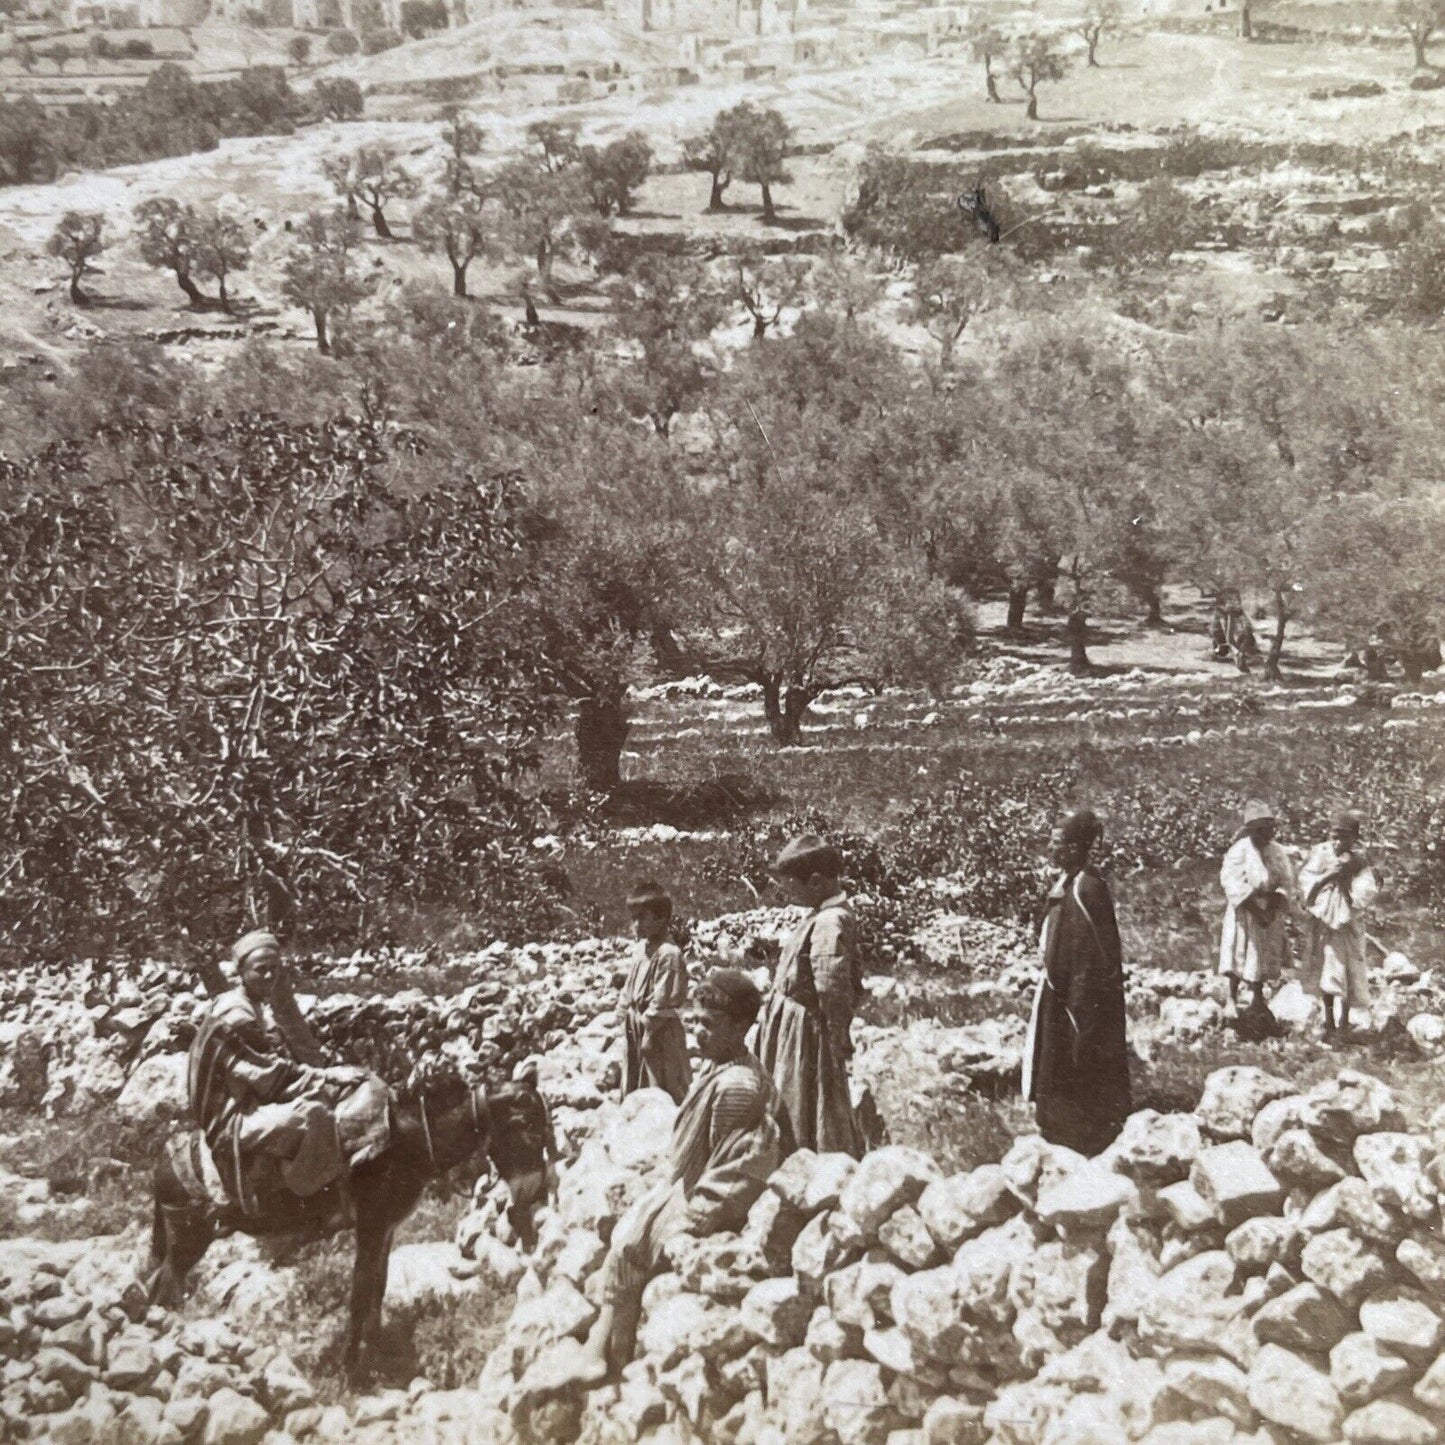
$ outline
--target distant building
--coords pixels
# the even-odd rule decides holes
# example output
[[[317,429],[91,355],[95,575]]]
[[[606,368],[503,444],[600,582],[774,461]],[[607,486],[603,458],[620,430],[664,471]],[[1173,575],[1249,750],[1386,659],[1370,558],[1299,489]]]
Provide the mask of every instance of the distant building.
[[[643,32],[681,32],[720,37],[779,35],[795,32],[808,10],[808,0],[603,0],[605,13]]]

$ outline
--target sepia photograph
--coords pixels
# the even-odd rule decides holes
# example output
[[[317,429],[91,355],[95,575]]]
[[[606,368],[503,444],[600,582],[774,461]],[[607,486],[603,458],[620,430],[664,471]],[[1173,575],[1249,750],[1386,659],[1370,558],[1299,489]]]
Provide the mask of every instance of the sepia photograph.
[[[0,1445],[1445,1445],[1445,0],[0,0]]]

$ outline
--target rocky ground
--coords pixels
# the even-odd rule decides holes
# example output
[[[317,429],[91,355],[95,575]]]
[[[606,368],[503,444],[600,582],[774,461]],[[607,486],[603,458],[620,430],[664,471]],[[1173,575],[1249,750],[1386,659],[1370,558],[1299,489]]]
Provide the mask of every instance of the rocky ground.
[[[440,1050],[466,1069],[496,1076],[534,1058],[563,1149],[559,1193],[533,1256],[521,1253],[486,1179],[452,1235],[400,1247],[387,1307],[426,1310],[487,1290],[515,1304],[482,1376],[446,1390],[427,1380],[341,1399],[275,1343],[328,1324],[295,1319],[306,1288],[295,1264],[237,1240],[214,1249],[182,1314],[147,1308],[134,1283],[145,1245],[141,1204],[121,1234],[54,1242],[66,1213],[83,1205],[21,1169],[2,1178],[17,1237],[0,1247],[0,1421],[17,1438],[251,1445],[305,1440],[711,1440],[859,1445],[985,1440],[1004,1445],[1145,1440],[1151,1445],[1225,1445],[1237,1441],[1435,1441],[1445,1411],[1445,1254],[1438,1243],[1441,1125],[1381,1081],[1349,1070],[1308,1090],[1256,1067],[1219,1070],[1193,1113],[1137,1113],[1113,1151],[1093,1163],[1041,1142],[1017,1102],[1004,1104],[997,1161],[951,1176],[927,1153],[893,1143],[862,1163],[799,1154],[778,1172],[742,1234],[711,1241],[649,1287],[640,1356],[619,1386],[586,1400],[535,1404],[558,1342],[582,1336],[595,1314],[604,1247],[620,1214],[665,1168],[672,1102],[650,1091],[617,1105],[619,1026],[612,1008],[624,943],[617,939],[493,949],[461,963],[481,981],[448,993],[401,988],[417,961],[352,957],[316,977],[311,1015],[326,1044],[403,1082],[414,1059]],[[138,969],[25,970],[0,982],[0,1103],[21,1134],[0,1140],[0,1167],[13,1160],[27,1120],[155,1125],[184,1111],[184,1052],[205,997],[197,979],[154,963]],[[976,1021],[951,1027],[901,1006],[898,1024],[858,1023],[855,1080],[900,1127],[910,1109],[960,1117],[978,1100],[1014,1099],[1033,965],[1018,933],[941,909],[908,943],[954,978]],[[1225,1039],[1221,991],[1209,973],[1140,968],[1130,976],[1131,1035],[1142,1073],[1161,1049],[1217,1055]],[[1445,984],[1398,957],[1385,968],[1370,1025],[1403,1058],[1431,1059],[1445,1042]],[[762,909],[697,926],[699,952],[777,938],[794,919],[789,909]],[[1286,1029],[1309,1029],[1309,1001],[1288,985],[1274,1004]],[[927,984],[879,976],[868,981],[875,1000],[900,1005]],[[1292,1073],[1288,1042],[1278,1052],[1280,1075]]]

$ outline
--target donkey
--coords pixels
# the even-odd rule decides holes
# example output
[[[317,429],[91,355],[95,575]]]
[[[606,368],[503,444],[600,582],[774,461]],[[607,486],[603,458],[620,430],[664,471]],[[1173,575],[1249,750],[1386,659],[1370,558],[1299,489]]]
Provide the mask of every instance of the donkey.
[[[364,1347],[377,1343],[394,1231],[415,1209],[429,1180],[440,1178],[468,1159],[487,1153],[507,1185],[511,1201],[508,1216],[526,1248],[535,1242],[534,1214],[547,1192],[547,1159],[553,1151],[550,1121],[532,1074],[494,1089],[468,1086],[456,1077],[434,1085],[410,1103],[393,1102],[391,1138],[383,1153],[350,1171],[350,1212],[296,1199],[273,1205],[257,1219],[235,1208],[219,1206],[178,1173],[169,1148],[163,1149],[155,1167],[150,1302],[174,1307],[183,1291],[186,1279],[215,1239],[235,1232],[261,1237],[303,1234],[319,1238],[354,1228],[356,1249],[342,1368],[349,1383],[359,1382]]]

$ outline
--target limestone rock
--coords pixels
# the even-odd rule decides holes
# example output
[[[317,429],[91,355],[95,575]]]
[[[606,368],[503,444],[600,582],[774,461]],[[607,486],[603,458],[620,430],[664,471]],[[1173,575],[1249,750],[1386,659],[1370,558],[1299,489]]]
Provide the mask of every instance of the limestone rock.
[[[1440,1438],[1440,1424],[1422,1412],[1415,1402],[1407,1398],[1376,1400],[1355,1411],[1344,1420],[1344,1437],[1352,1445],[1436,1445]]]
[[[885,1445],[889,1432],[902,1424],[890,1404],[881,1369],[876,1363],[841,1359],[828,1366],[822,1381],[823,1416],[828,1426],[837,1436],[842,1445]]]
[[[858,1258],[862,1248],[857,1246],[849,1247],[830,1226],[831,1216],[826,1212],[813,1217],[804,1227],[794,1244],[791,1256],[792,1270],[799,1278],[812,1287],[819,1288],[825,1278]]]
[[[1249,1402],[1264,1419],[1293,1431],[1309,1440],[1331,1442],[1339,1440],[1343,1421],[1341,1401],[1328,1376],[1289,1351],[1270,1343],[1261,1350],[1249,1373]]]
[[[961,1278],[953,1265],[908,1275],[894,1285],[890,1302],[891,1314],[917,1354],[924,1358],[946,1362],[956,1358],[969,1329]]]
[[[1423,1012],[1414,1015],[1407,1021],[1406,1028],[1410,1036],[1422,1053],[1429,1055],[1436,1054],[1445,1048],[1445,1019],[1438,1014],[1427,1012]]]
[[[1309,1092],[1305,1123],[1323,1141],[1334,1141],[1348,1148],[1360,1134],[1394,1130],[1402,1126],[1404,1118],[1391,1090],[1379,1080],[1356,1071],[1344,1070],[1334,1080],[1318,1085]]]
[[[878,1230],[878,1243],[902,1266],[909,1269],[926,1269],[938,1261],[939,1248],[917,1208],[906,1204],[894,1213]]]
[[[839,1324],[825,1305],[820,1305],[814,1311],[809,1321],[804,1342],[806,1348],[815,1359],[826,1365],[836,1359],[856,1356],[861,1346],[861,1331]]]
[[[1371,1296],[1360,1305],[1360,1321],[1362,1330],[1379,1341],[1384,1348],[1420,1364],[1435,1359],[1445,1341],[1445,1326],[1438,1315],[1418,1292],[1392,1287]]]
[[[787,1268],[797,1239],[808,1219],[803,1210],[789,1203],[771,1189],[765,1189],[753,1205],[742,1233],[742,1240],[780,1271]]]
[[[1065,1349],[1098,1327],[1107,1279],[1107,1262],[1098,1250],[1086,1245],[1050,1240],[1039,1247],[1025,1260],[1012,1269],[1007,1292],[1016,1314],[1032,1310],[1042,1325]]]
[[[269,1417],[265,1409],[256,1402],[230,1388],[223,1388],[209,1398],[207,1414],[202,1436],[202,1445],[258,1445],[269,1428]]]
[[[982,1408],[946,1395],[935,1398],[930,1404],[923,1418],[922,1427],[925,1445],[982,1445],[984,1434]]]
[[[1355,1140],[1354,1158],[1362,1176],[1381,1203],[1423,1223],[1430,1223],[1438,1217],[1436,1193],[1426,1173],[1428,1157],[1426,1142],[1415,1135],[1396,1132],[1364,1134]]]
[[[1158,1191],[1157,1204],[1181,1233],[1193,1234],[1206,1230],[1217,1221],[1213,1205],[1203,1197],[1191,1181],[1183,1181]]]
[[[1425,1407],[1436,1412],[1445,1413],[1445,1355],[1440,1355],[1430,1366],[1414,1387],[1414,1395]]]
[[[832,1314],[841,1324],[861,1330],[878,1328],[882,1324],[891,1323],[891,1292],[897,1282],[904,1278],[904,1273],[891,1263],[867,1261],[860,1261],[833,1274],[827,1279],[824,1290],[825,1300]]]
[[[1112,1328],[1117,1324],[1133,1324],[1137,1322],[1141,1308],[1152,1296],[1162,1270],[1154,1249],[1129,1220],[1121,1216],[1108,1235],[1110,1263],[1106,1291],[1107,1300],[1101,1321],[1105,1328]]]
[[[1224,1417],[1241,1429],[1251,1428],[1256,1415],[1248,1397],[1248,1375],[1234,1363],[1221,1357],[1198,1356],[1172,1359],[1164,1367],[1165,1380],[1173,1392],[1209,1414]]]
[[[1418,1235],[1402,1240],[1396,1250],[1396,1258],[1399,1264],[1421,1284],[1430,1296],[1438,1301],[1445,1301],[1445,1242],[1428,1235]]]
[[[1008,1222],[965,1242],[954,1255],[953,1267],[960,1280],[961,1296],[965,1310],[982,1322],[1005,1328],[1012,1324],[1014,1312],[1009,1293],[1010,1278],[1015,1268],[1021,1268],[1033,1255],[1039,1243],[1033,1228],[1023,1217],[1016,1216]]]
[[[1379,1340],[1362,1331],[1344,1336],[1330,1351],[1330,1375],[1342,1400],[1348,1407],[1357,1408],[1408,1384],[1416,1371],[1407,1361],[1383,1347]]]
[[[1348,1229],[1362,1239],[1393,1250],[1407,1231],[1405,1223],[1397,1215],[1380,1203],[1363,1179],[1351,1176],[1328,1188],[1311,1201],[1300,1216],[1300,1229],[1306,1236],[1340,1228]]]
[[[1212,1208],[1217,1219],[1227,1227],[1232,1227],[1253,1216],[1277,1213],[1283,1202],[1284,1191],[1255,1148],[1241,1139],[1202,1150],[1191,1171],[1190,1180],[1198,1193]]]
[[[1039,1135],[1026,1135],[1016,1140],[999,1164],[1011,1189],[1022,1202],[1032,1207],[1040,1190],[1045,1189],[1086,1163],[1085,1156],[1065,1147],[1048,1143]]]
[[[1252,1325],[1255,1336],[1262,1343],[1319,1353],[1327,1352],[1351,1330],[1351,1317],[1336,1299],[1313,1284],[1301,1284],[1265,1304],[1254,1316]]]
[[[743,1299],[739,1310],[741,1322],[748,1331],[769,1346],[780,1351],[803,1344],[812,1310],[811,1304],[800,1292],[798,1281],[794,1278],[780,1278],[763,1281],[753,1287]]]
[[[1149,1299],[1140,1310],[1138,1324],[1140,1338],[1156,1347],[1215,1352],[1221,1331],[1242,1313],[1243,1301],[1233,1290],[1237,1273],[1233,1260],[1224,1251],[1208,1251],[1180,1264],[1160,1277]]]
[[[1354,1309],[1369,1295],[1388,1280],[1389,1270],[1384,1258],[1347,1229],[1335,1228],[1309,1239],[1302,1252],[1301,1270],[1305,1277],[1329,1292],[1347,1308]]]
[[[638,1335],[641,1353],[655,1357],[659,1369],[668,1370],[687,1354],[698,1354],[711,1361],[737,1357],[745,1352],[754,1337],[741,1321],[738,1310],[718,1303],[707,1297],[683,1291],[665,1301],[657,1310],[650,1312]]]
[[[157,1054],[139,1062],[115,1100],[114,1107],[123,1118],[139,1122],[182,1119],[188,1115],[187,1068],[188,1062],[186,1053]]]
[[[1296,1221],[1276,1216],[1259,1216],[1246,1221],[1231,1232],[1225,1240],[1225,1248],[1244,1275],[1266,1274],[1272,1265],[1278,1263],[1292,1269],[1297,1269],[1302,1245]]]
[[[1202,1146],[1199,1122],[1194,1115],[1177,1113],[1161,1114],[1153,1110],[1145,1110],[1130,1116],[1110,1151],[1113,1156],[1113,1167],[1130,1178],[1155,1188],[1185,1180]]]
[[[1255,1116],[1267,1104],[1295,1092],[1289,1083],[1252,1066],[1232,1066],[1214,1071],[1206,1079],[1200,1102],[1196,1112],[1204,1128],[1215,1138],[1222,1141],[1249,1140]]]
[[[959,1174],[929,1184],[918,1201],[918,1211],[930,1233],[941,1248],[951,1253],[964,1241],[997,1224],[1001,1224],[1017,1212],[1018,1202],[1002,1169],[996,1165],[984,1165],[964,1174]]]
[[[1303,1128],[1308,1115],[1309,1101],[1305,1094],[1292,1094],[1272,1100],[1263,1106],[1255,1116],[1249,1135],[1251,1141],[1260,1152],[1267,1155],[1284,1133]]]
[[[1292,1128],[1281,1132],[1265,1156],[1267,1165],[1282,1182],[1290,1186],[1318,1190],[1332,1185],[1345,1177],[1346,1171],[1322,1149],[1312,1135],[1305,1128]]]
[[[106,1384],[115,1390],[136,1392],[159,1373],[160,1363],[155,1350],[147,1337],[120,1337],[111,1343],[107,1351],[106,1366],[103,1377]]]
[[[899,1146],[891,1146],[868,1153],[842,1187],[839,1208],[853,1219],[866,1234],[875,1235],[883,1223],[901,1206],[915,1203],[929,1184],[942,1177],[931,1159],[916,1150]]]
[[[1127,1178],[1094,1164],[1088,1164],[1039,1192],[1035,1207],[1036,1214],[1045,1223],[1072,1233],[1107,1230],[1117,1215],[1135,1196],[1135,1189]]]
[[[883,1367],[892,1377],[911,1377],[919,1365],[907,1336],[896,1327],[864,1331],[862,1339],[863,1354]],[[891,1391],[890,1402],[896,1405],[898,1391]]]

